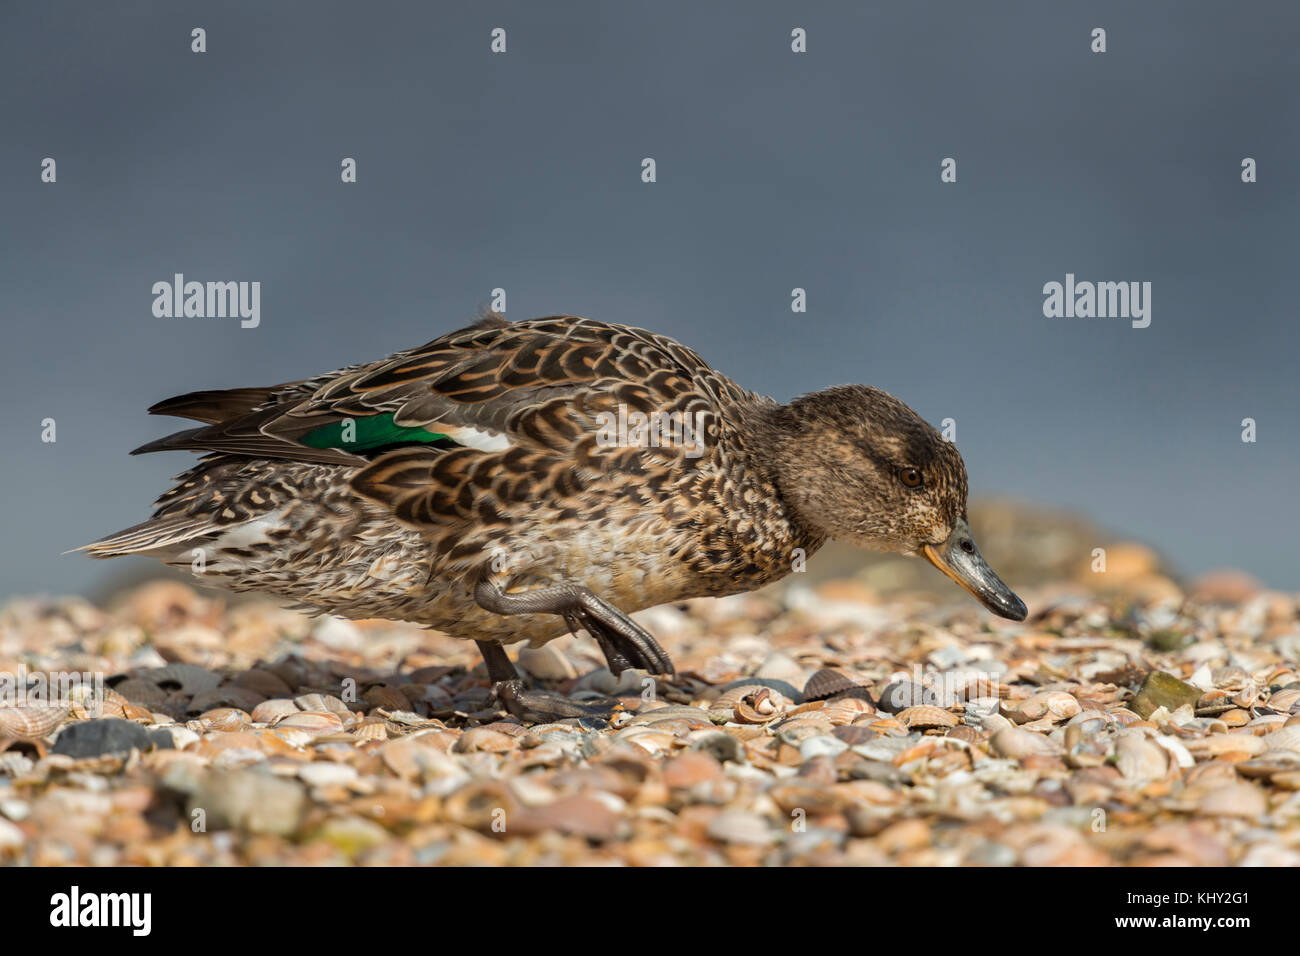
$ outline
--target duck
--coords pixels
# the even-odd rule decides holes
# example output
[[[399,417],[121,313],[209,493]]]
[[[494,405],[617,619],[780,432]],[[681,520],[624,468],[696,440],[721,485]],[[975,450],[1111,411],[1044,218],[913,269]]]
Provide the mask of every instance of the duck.
[[[1027,607],[982,558],[967,521],[967,473],[957,448],[901,400],[866,384],[833,386],[783,403],[743,388],[673,338],[630,326],[565,314],[517,321],[489,312],[468,326],[386,358],[279,385],[195,391],[157,403],[148,412],[201,423],[134,449],[133,454],[181,450],[202,454],[155,503],[150,519],[79,548],[97,559],[142,554],[193,572],[207,585],[269,594],[316,613],[411,622],[476,643],[486,665],[490,705],[524,720],[562,719],[590,712],[559,694],[525,687],[505,648],[523,641],[536,648],[561,635],[585,631],[597,643],[614,675],[633,667],[670,678],[675,669],[668,654],[631,614],[660,604],[747,592],[791,575],[829,539],[925,558],[999,617],[1024,621]]]

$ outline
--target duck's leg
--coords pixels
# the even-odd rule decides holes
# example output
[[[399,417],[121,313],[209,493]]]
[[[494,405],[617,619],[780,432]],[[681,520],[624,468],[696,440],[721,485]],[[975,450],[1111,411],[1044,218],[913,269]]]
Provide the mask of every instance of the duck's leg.
[[[527,722],[546,722],[568,717],[607,716],[606,711],[585,707],[557,694],[525,689],[521,680],[504,647],[496,641],[475,641],[485,661],[492,687],[487,706],[498,704],[509,713]]]
[[[509,594],[487,578],[476,584],[474,595],[477,603],[486,610],[503,615],[549,613],[560,615],[573,631],[579,628],[587,630],[603,649],[611,671],[616,675],[631,667],[644,669],[653,674],[673,674],[673,663],[652,636],[623,613],[600,598],[588,588],[577,585],[561,585]]]

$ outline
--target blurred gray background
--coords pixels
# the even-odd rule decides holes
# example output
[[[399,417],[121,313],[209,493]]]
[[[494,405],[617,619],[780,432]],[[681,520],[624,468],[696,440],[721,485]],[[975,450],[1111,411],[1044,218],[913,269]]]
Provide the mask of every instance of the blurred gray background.
[[[512,319],[570,311],[677,336],[746,386],[783,398],[831,384],[860,381],[889,389],[933,423],[952,416],[974,490],[1067,508],[1159,548],[1185,573],[1236,565],[1275,586],[1296,589],[1298,452],[1296,261],[1300,7],[1292,3],[925,3],[887,4],[740,2],[399,4],[395,3],[155,3],[6,4],[0,19],[0,303],[3,379],[0,593],[87,591],[120,565],[59,553],[147,517],[149,504],[192,459],[181,453],[128,458],[127,450],[183,423],[144,415],[149,404],[187,389],[275,383],[382,356],[462,326],[504,286]],[[1070,272],[1080,279],[1153,282],[1153,323],[1142,331],[1121,320],[1044,319],[1042,285]],[[242,330],[237,319],[154,318],[150,287],[180,271],[192,279],[261,281],[261,327]],[[359,183],[339,183],[342,157],[358,159]],[[939,183],[940,160],[958,159],[958,183]],[[491,28],[507,29],[508,53],[489,53]],[[1240,182],[1242,157],[1259,161],[1259,183]],[[790,290],[808,289],[808,313],[790,313]],[[206,27],[208,53],[189,52],[193,26]],[[1089,31],[1107,29],[1108,53],[1091,54]],[[808,30],[808,54],[789,51],[794,26]],[[39,182],[44,156],[57,159],[58,183]],[[658,183],[639,181],[644,156],[658,160]],[[1257,419],[1259,443],[1242,444],[1240,421]],[[57,419],[57,444],[39,440],[44,417]]]

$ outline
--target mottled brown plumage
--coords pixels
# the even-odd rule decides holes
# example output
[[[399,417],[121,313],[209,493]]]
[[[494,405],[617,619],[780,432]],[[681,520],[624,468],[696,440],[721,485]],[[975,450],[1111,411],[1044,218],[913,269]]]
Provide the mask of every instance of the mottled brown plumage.
[[[833,388],[782,405],[743,389],[681,344],[652,332],[565,315],[513,323],[491,315],[475,325],[383,360],[280,386],[190,393],[151,408],[208,423],[152,443],[137,451],[185,449],[209,453],[158,500],[151,520],[86,547],[96,557],[143,552],[184,568],[201,559],[205,579],[238,590],[264,590],[340,616],[410,620],[479,642],[545,641],[580,625],[594,632],[614,666],[660,664],[625,613],[668,601],[746,591],[782,577],[831,536],[909,553],[953,543],[965,526],[966,476],[958,451],[903,403],[865,385]],[[687,429],[637,431],[638,415]]]

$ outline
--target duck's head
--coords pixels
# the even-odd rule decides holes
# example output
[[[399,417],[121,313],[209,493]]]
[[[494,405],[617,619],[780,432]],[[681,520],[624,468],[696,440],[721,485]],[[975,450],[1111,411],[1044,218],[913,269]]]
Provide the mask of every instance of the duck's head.
[[[826,536],[873,548],[923,556],[997,615],[1023,621],[1028,609],[989,566],[976,547],[967,520],[967,477],[962,459],[956,448],[905,404],[880,389],[851,384],[805,395],[773,412],[778,434],[769,457],[782,494],[800,522]]]

